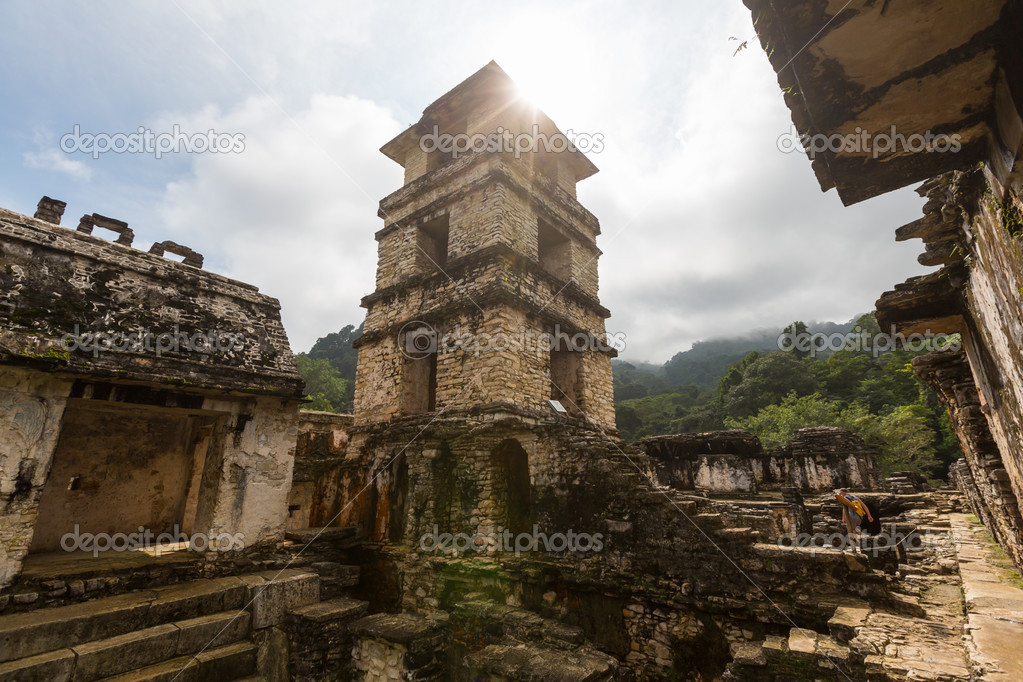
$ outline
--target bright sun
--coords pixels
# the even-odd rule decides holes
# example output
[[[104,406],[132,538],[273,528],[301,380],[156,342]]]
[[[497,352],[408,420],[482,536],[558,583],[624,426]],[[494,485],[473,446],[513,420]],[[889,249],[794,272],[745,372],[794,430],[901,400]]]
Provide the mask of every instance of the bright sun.
[[[495,46],[494,59],[517,84],[521,95],[525,101],[542,110],[557,122],[564,121],[564,125],[570,125],[582,103],[576,95],[589,85],[580,79],[593,78],[593,70],[579,68],[584,54],[583,46],[575,46],[571,40],[540,46],[523,41],[520,35]]]

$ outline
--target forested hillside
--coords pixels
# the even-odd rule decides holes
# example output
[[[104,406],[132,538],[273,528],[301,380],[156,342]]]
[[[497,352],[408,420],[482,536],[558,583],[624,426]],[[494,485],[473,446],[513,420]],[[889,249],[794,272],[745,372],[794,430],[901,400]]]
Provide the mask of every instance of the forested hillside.
[[[767,447],[783,445],[799,427],[826,425],[844,427],[858,433],[878,454],[883,471],[916,470],[932,478],[944,478],[948,464],[961,456],[947,416],[932,392],[913,376],[909,362],[918,353],[902,349],[879,352],[848,347],[831,353],[781,352],[774,334],[769,348],[764,337],[707,342],[676,356],[660,369],[641,369],[624,362],[614,362],[617,423],[624,440],[631,441],[645,436],[740,427],[758,435]],[[844,333],[856,328],[871,338],[880,332],[872,314],[862,316],[853,323],[817,328],[824,333]],[[744,341],[748,344],[743,354],[721,371],[721,358],[739,349]],[[803,331],[806,326],[796,322],[784,331]]]
[[[358,328],[348,324],[339,331],[318,339],[309,352],[296,354],[296,364],[306,383],[307,397],[312,401],[304,405],[304,409],[340,412],[351,412],[353,399],[356,367],[358,353],[352,346],[352,342],[362,335],[364,325],[360,324]]]

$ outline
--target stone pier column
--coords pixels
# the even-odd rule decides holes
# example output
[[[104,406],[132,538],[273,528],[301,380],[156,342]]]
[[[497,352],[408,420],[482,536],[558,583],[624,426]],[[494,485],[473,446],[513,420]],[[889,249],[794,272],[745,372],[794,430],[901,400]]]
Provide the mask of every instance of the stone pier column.
[[[0,587],[8,586],[19,573],[33,537],[40,496],[51,466],[71,385],[71,381],[47,373],[18,368],[0,367],[0,450]]]

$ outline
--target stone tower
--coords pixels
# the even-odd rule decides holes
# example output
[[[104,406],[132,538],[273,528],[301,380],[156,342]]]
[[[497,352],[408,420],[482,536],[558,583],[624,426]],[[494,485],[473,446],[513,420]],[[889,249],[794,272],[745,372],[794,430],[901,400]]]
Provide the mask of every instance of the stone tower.
[[[604,319],[610,315],[597,299],[598,220],[576,200],[576,183],[596,172],[595,166],[564,137],[550,119],[521,98],[509,76],[493,61],[426,108],[420,121],[383,146],[382,152],[405,168],[404,186],[381,201],[376,291],[361,301],[367,312],[364,335],[360,338],[350,455],[338,486],[339,523],[363,525],[372,539],[413,548],[426,528],[472,533],[529,527],[543,516],[542,483],[566,479],[585,451],[578,442],[606,442],[615,432],[610,359],[615,351],[606,345]],[[547,403],[558,399],[568,414],[555,415]]]
[[[362,301],[368,312],[359,354],[354,410],[358,419],[376,421],[435,411],[509,413],[525,418],[547,418],[547,399],[559,399],[572,415],[611,430],[614,426],[610,354],[604,346],[604,319],[610,315],[597,300],[598,220],[576,200],[576,183],[598,171],[580,151],[564,148],[564,138],[549,118],[519,97],[513,82],[493,61],[425,109],[420,121],[383,146],[382,152],[405,168],[405,186],[381,201],[379,213],[386,225],[375,235],[380,247],[375,292]],[[473,141],[481,152],[445,153],[435,135],[446,136],[463,148]],[[491,151],[499,143],[513,149],[509,152]],[[537,150],[517,152],[533,141]]]

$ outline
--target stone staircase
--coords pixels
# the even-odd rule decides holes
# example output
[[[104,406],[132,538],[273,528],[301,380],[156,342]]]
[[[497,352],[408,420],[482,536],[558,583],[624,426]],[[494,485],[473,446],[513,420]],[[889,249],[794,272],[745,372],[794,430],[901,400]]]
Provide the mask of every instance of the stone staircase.
[[[262,633],[274,629],[285,631],[306,619],[321,617],[321,611],[347,607],[356,618],[366,607],[352,608],[360,603],[340,598],[345,604],[320,603],[320,579],[316,574],[302,570],[284,570],[193,581],[102,598],[74,604],[5,615],[0,621],[0,682],[116,680],[120,682],[218,680],[259,680],[256,671]],[[308,612],[311,605],[319,606],[319,611]]]

